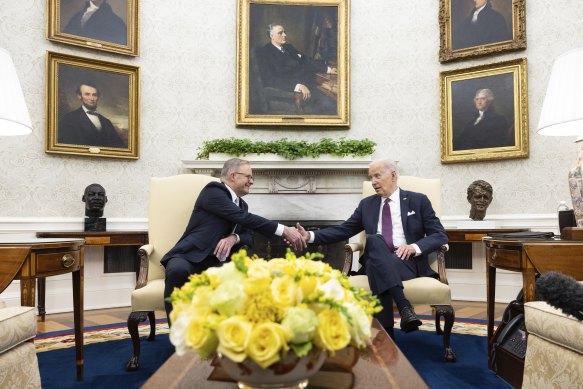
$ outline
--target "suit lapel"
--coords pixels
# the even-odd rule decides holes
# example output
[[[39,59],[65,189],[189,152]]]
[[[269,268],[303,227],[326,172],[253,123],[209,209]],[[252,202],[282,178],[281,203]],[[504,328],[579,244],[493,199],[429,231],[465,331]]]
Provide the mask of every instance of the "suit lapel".
[[[406,233],[407,230],[407,217],[409,210],[409,202],[410,204],[409,192],[405,191],[401,189],[400,192],[400,201],[401,213],[401,217],[403,228],[403,229]]]

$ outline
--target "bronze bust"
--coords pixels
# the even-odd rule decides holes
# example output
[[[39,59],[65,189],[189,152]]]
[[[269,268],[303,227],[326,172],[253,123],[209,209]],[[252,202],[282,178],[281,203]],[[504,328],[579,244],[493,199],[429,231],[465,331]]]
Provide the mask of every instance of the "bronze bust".
[[[467,190],[467,200],[471,205],[469,218],[473,220],[483,220],[486,214],[487,209],[493,198],[493,188],[489,183],[483,180],[476,180],[470,184]]]
[[[106,219],[102,217],[105,205],[108,201],[105,190],[100,184],[93,183],[87,186],[82,197],[82,200],[85,204],[85,231],[106,231]]]

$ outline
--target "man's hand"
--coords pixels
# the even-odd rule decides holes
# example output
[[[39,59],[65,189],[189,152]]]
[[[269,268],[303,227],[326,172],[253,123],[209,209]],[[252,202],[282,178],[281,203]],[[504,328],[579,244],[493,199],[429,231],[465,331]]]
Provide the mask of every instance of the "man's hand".
[[[296,224],[296,228],[304,240],[304,241],[308,242],[310,238],[310,236],[309,232],[306,231],[303,226],[301,226],[299,222]]]
[[[302,84],[299,84],[299,89],[302,94],[302,98],[304,101],[308,101],[311,97],[311,93],[308,87]]]
[[[397,249],[395,253],[397,256],[403,260],[407,260],[411,258],[411,256],[415,255],[416,251],[414,247],[410,245],[402,245],[397,248]]]
[[[213,254],[220,260],[227,257],[231,250],[234,245],[235,245],[237,238],[235,235],[232,234],[220,240],[214,250]]]
[[[306,241],[305,241],[300,233],[293,227],[284,226],[284,231],[282,236],[286,243],[293,247],[293,249],[298,251],[303,249],[307,247]]]

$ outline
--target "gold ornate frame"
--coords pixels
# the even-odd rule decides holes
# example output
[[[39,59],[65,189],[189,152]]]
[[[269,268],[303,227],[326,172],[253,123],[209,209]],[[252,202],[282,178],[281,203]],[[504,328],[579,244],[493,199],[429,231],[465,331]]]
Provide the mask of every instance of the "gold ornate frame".
[[[237,70],[236,75],[237,81],[236,126],[311,126],[348,127],[350,123],[349,102],[349,0],[238,0],[237,31]],[[287,27],[289,37],[291,31],[298,31],[302,27],[306,28],[307,23],[301,24],[307,18],[291,20],[291,10],[298,11],[304,7],[303,12],[317,11],[315,7],[330,7],[321,9],[329,10],[337,21],[336,25],[337,39],[337,76],[320,75],[319,79],[324,80],[324,85],[317,88],[322,91],[327,88],[329,97],[336,98],[337,115],[313,115],[294,112],[290,113],[254,112],[250,100],[250,78],[252,83],[251,87],[256,88],[256,77],[250,76],[250,69],[255,69],[250,62],[251,50],[256,50],[249,39],[256,37],[259,31],[264,31],[264,44],[268,42],[266,25],[252,25],[250,18],[251,7],[258,9],[262,6],[271,7],[269,17],[273,18],[272,22],[280,22]],[[297,47],[299,42],[289,40]],[[285,92],[293,95],[293,90]]]
[[[442,72],[440,85],[441,133],[441,163],[450,163],[527,158],[529,154],[529,139],[527,91],[527,60],[523,58],[504,62]],[[484,144],[480,147],[454,147],[454,143],[464,131],[464,127],[477,117],[471,117],[470,113],[478,113],[473,102],[476,90],[485,88],[491,89],[495,98],[494,102],[496,110],[502,113],[511,112],[506,121],[512,126],[508,128],[509,139],[514,141],[499,147],[488,147]]]
[[[139,159],[139,119],[138,115],[139,99],[139,68],[134,66],[126,65],[51,52],[47,52],[46,118],[46,153],[132,159]],[[119,147],[62,143],[58,141],[60,119],[67,113],[80,108],[81,104],[76,94],[76,89],[79,83],[90,82],[98,87],[101,94],[97,107],[98,113],[110,121],[124,144],[127,140],[127,147]]]
[[[512,26],[509,27],[512,32],[512,39],[503,41],[495,42],[483,45],[459,48],[455,49],[453,46],[452,39],[457,32],[453,26],[457,22],[459,15],[452,15],[452,2],[464,2],[473,3],[473,0],[440,0],[439,20],[440,28],[440,47],[439,58],[440,62],[447,62],[505,52],[518,50],[526,48],[526,31],[525,0],[496,0],[497,3],[509,3],[507,11],[511,14]]]
[[[126,44],[122,44],[110,41],[95,39],[63,32],[63,31],[72,15],[79,11],[86,0],[47,0],[47,38],[53,41],[80,46],[92,49],[132,56],[139,56],[139,0],[110,0],[108,1],[119,15],[125,22],[127,29],[127,37]],[[107,29],[106,25],[103,29]]]

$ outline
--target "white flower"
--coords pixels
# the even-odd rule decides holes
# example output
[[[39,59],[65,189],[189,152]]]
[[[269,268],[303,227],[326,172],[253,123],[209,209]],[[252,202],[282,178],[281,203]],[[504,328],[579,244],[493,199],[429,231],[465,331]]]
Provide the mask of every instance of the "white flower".
[[[341,301],[344,299],[345,291],[340,282],[336,279],[331,279],[318,287],[318,289],[324,292],[324,297],[333,299],[337,301]]]
[[[217,282],[220,284],[231,281],[238,282],[242,282],[245,278],[245,274],[241,273],[235,266],[234,262],[229,262],[219,267],[212,267],[206,270],[206,273],[210,276],[217,276]]]
[[[189,323],[191,319],[190,315],[186,312],[182,312],[178,317],[176,321],[172,323],[172,325],[170,328],[170,333],[169,338],[171,343],[175,346],[176,350],[176,354],[180,356],[185,354],[189,349],[186,344],[186,331]]]
[[[245,301],[246,297],[242,282],[229,281],[219,285],[214,292],[210,300],[210,306],[219,313],[228,317],[242,313],[245,307]]]
[[[365,341],[371,337],[371,325],[368,317],[364,310],[359,305],[348,302],[343,304],[347,311],[349,318],[349,327],[352,343],[357,347],[365,347]]]

